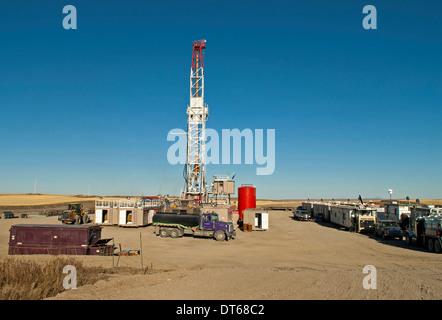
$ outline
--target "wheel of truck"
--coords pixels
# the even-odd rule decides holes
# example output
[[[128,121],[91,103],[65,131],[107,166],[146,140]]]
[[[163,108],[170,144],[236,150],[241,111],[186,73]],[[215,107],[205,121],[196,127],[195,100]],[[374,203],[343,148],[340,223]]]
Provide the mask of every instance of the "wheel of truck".
[[[179,229],[177,228],[172,228],[174,229],[170,230],[170,237],[173,238],[177,238],[181,236],[181,233]]]
[[[433,239],[429,238],[427,241],[427,247],[430,252],[433,252],[434,250],[434,244]]]
[[[167,228],[161,228],[159,234],[160,232],[160,236],[162,237],[166,237],[170,236],[170,230]]]
[[[217,241],[224,241],[226,238],[226,236],[224,232],[220,230],[219,230],[215,232],[214,237]]]
[[[434,252],[437,253],[441,253],[441,246],[440,241],[439,239],[435,239],[434,242]]]
[[[80,216],[76,216],[75,219],[75,220],[74,224],[79,225],[81,222],[81,217]]]
[[[89,218],[87,214],[84,214],[82,218],[82,222],[83,224],[87,224],[89,222]]]

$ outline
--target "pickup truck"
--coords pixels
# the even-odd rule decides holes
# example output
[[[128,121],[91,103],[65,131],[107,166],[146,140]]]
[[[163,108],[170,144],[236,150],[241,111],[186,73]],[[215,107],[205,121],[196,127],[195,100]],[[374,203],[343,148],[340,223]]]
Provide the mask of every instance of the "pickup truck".
[[[298,209],[293,212],[293,218],[296,220],[303,221],[307,221],[311,220],[311,214],[306,210],[302,209]]]
[[[236,235],[233,224],[230,222],[220,222],[217,214],[212,213],[192,214],[165,213],[159,212],[153,216],[153,224],[155,228],[155,234],[158,236],[165,237],[178,238],[184,236],[185,234],[194,236],[195,237],[210,237],[220,241],[234,239]]]

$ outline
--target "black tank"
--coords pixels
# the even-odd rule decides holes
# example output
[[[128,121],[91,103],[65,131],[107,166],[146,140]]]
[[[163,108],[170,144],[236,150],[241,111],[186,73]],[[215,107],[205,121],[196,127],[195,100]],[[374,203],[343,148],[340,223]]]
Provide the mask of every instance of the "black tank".
[[[167,213],[157,212],[153,217],[153,223],[170,224],[177,224],[182,225],[188,227],[195,227],[199,226],[200,222],[201,216],[200,214],[185,214]]]

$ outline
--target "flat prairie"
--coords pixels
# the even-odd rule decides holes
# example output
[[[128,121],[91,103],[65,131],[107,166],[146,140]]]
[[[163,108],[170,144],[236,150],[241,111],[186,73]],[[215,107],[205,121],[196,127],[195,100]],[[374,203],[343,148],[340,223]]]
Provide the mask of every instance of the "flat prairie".
[[[187,236],[175,239],[158,237],[154,234],[152,226],[136,228],[123,228],[116,226],[103,226],[102,238],[112,238],[118,250],[139,250],[142,242],[143,254],[132,256],[69,256],[81,260],[85,266],[98,266],[108,268],[124,267],[140,271],[124,274],[118,273],[110,274],[107,279],[79,287],[75,290],[68,290],[48,299],[79,300],[109,299],[136,300],[176,299],[195,300],[342,300],[364,299],[369,300],[442,300],[442,254],[433,253],[422,247],[407,245],[404,240],[385,240],[370,234],[353,233],[328,223],[297,221],[292,218],[293,214],[288,210],[269,210],[269,229],[265,231],[244,232],[237,229],[237,239],[221,242],[212,239]],[[0,262],[7,257],[18,259],[32,259],[43,261],[50,258],[44,255],[22,256],[8,256],[9,228],[12,224],[25,223],[60,224],[56,216],[40,217],[33,216],[28,218],[0,219]],[[17,206],[52,202],[80,201],[80,196],[44,196],[39,198],[32,195],[1,195],[0,200],[2,207],[6,202]],[[368,275],[362,272],[367,265],[376,267],[376,289],[364,289],[364,278]],[[294,207],[300,204],[303,200],[287,200],[281,201],[265,200],[257,202],[257,206]],[[439,205],[442,200],[427,200]]]

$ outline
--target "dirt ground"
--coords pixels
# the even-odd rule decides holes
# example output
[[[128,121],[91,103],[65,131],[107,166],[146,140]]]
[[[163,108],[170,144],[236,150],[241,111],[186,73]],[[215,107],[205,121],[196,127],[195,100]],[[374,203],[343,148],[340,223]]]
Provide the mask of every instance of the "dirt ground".
[[[187,237],[175,239],[158,237],[153,234],[153,227],[125,228],[110,226],[103,226],[102,238],[113,238],[117,247],[121,244],[122,249],[139,250],[141,237],[143,252],[142,256],[114,256],[75,256],[86,265],[109,267],[115,266],[139,268],[140,274],[111,274],[107,280],[101,280],[93,285],[88,285],[64,292],[51,299],[105,299],[132,300],[136,299],[237,300],[274,300],[317,299],[324,300],[347,299],[413,299],[438,300],[442,298],[442,255],[428,252],[423,248],[408,246],[401,240],[382,240],[366,234],[355,234],[326,224],[296,221],[291,218],[292,213],[287,211],[271,211],[269,215],[269,231],[244,232],[237,229],[237,239],[221,243],[211,239]],[[47,223],[60,224],[56,216],[7,219],[0,219],[0,259],[7,258],[9,229],[12,224],[25,223]],[[363,280],[368,274],[362,273],[365,265],[374,265],[377,273],[377,290],[363,289]],[[32,259],[48,259],[48,256],[25,256]],[[143,275],[141,263],[146,271]],[[18,259],[24,256],[13,256]]]

